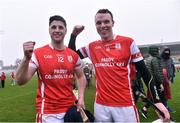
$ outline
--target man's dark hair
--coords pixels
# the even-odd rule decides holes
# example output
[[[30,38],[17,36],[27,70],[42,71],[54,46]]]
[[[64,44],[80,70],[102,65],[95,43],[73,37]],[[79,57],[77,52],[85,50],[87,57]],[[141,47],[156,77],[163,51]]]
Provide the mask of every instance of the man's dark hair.
[[[52,22],[53,21],[62,21],[64,24],[66,28],[66,21],[65,20],[62,16],[56,15],[52,16],[51,16],[49,20],[49,26]]]
[[[99,9],[96,14],[96,15],[100,13],[106,14],[106,13],[110,14],[113,22],[114,22],[113,15],[114,14],[110,13],[112,12],[107,9]]]

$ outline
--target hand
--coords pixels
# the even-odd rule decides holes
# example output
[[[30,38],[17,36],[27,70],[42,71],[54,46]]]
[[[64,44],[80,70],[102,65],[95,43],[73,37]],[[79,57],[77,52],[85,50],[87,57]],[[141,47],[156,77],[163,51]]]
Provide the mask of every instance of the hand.
[[[77,36],[78,35],[84,30],[84,26],[82,25],[77,25],[75,26],[74,27],[72,33],[73,34]]]
[[[155,105],[158,109],[164,113],[164,117],[160,116],[160,115],[161,114],[157,113],[160,119],[161,119],[165,122],[169,122],[170,120],[170,116],[169,112],[165,106],[161,103],[156,103]]]
[[[163,84],[160,84],[160,90],[159,88],[160,92],[162,92],[164,91],[164,87]]]
[[[24,56],[26,60],[30,60],[32,56],[33,50],[34,50],[35,42],[31,41],[30,41],[23,43]]]

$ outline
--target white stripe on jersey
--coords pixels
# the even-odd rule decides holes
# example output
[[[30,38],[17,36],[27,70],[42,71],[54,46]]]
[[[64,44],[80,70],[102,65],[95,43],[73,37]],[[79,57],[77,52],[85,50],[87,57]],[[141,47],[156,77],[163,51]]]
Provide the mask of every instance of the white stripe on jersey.
[[[78,59],[76,63],[75,70],[83,68],[83,67],[84,66],[82,61],[79,56]]]
[[[44,114],[44,100],[45,102],[44,95],[44,82],[42,80],[41,91],[42,102],[41,107],[41,114]]]
[[[91,59],[90,55],[89,46],[89,45],[85,47],[87,55],[88,55],[89,59]]]
[[[79,49],[84,58],[86,58],[87,57],[83,50],[84,46],[83,48]]]
[[[143,57],[140,57],[132,60],[133,62],[137,62],[143,60]]]
[[[130,92],[129,92],[131,97],[133,106],[135,105],[133,94],[132,91],[133,93],[132,88],[132,84],[130,76],[131,72],[130,65],[130,60],[131,60],[130,58],[127,66],[128,72],[128,80],[129,88]]]
[[[131,53],[131,55],[138,54],[140,51],[135,42],[133,41],[130,47]],[[143,59],[142,55],[141,57],[135,58],[132,59],[133,62],[137,62],[143,60]]]
[[[37,69],[39,66],[38,62],[34,53],[32,54],[31,63],[30,61],[29,66]]]

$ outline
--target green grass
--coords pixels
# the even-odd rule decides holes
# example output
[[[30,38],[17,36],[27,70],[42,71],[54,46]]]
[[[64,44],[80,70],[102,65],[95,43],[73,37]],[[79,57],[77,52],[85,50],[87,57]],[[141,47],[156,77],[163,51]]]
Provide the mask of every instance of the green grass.
[[[35,112],[35,100],[37,84],[37,78],[35,77],[29,82],[26,85],[22,86],[11,86],[11,83],[9,77],[7,77],[6,84],[4,89],[0,88],[0,122],[34,122],[36,113]],[[180,71],[176,76],[175,82],[176,83],[172,84],[172,89],[173,99],[169,101],[169,106],[176,110],[176,113],[173,113],[172,116],[175,120],[180,122]],[[95,90],[94,79],[92,85],[88,88],[86,90],[85,99],[86,109],[91,110],[89,111],[93,112],[94,98],[95,94]],[[154,111],[153,108],[150,108],[149,111],[148,119],[144,119],[140,114],[140,118],[141,122],[150,122],[157,119],[157,116]],[[138,106],[139,107],[143,106],[142,105],[139,101]]]

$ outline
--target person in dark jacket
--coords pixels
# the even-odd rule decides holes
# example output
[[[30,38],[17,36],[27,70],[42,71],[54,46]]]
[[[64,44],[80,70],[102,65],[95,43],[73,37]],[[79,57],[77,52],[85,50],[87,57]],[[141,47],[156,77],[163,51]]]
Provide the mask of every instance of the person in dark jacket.
[[[165,90],[166,100],[164,104],[171,113],[175,112],[175,110],[169,107],[168,104],[168,100],[171,99],[172,99],[171,90],[170,84],[174,82],[175,72],[175,68],[173,60],[171,57],[171,51],[169,47],[165,46],[165,48],[164,46],[161,54],[161,62],[163,69],[164,80],[164,84]]]
[[[175,72],[175,66],[172,58],[171,57],[171,51],[169,47],[165,46],[164,48],[163,46],[163,50],[161,54],[161,63],[163,68],[166,68],[167,72],[168,79],[171,81],[172,84],[174,82]]]

